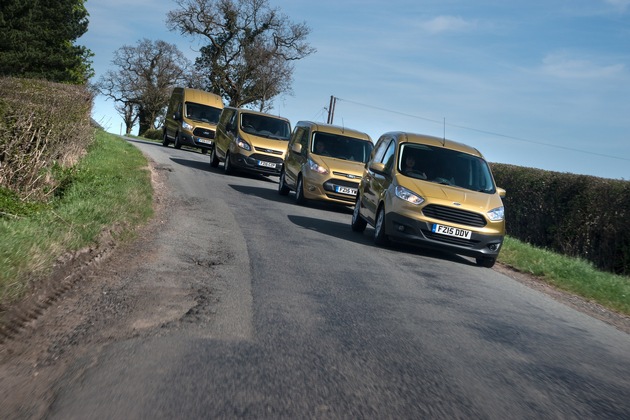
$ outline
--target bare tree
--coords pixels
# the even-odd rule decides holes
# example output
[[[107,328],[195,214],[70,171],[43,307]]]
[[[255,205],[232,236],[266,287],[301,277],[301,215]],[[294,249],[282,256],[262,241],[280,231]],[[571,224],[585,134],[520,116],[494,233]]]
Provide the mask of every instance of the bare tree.
[[[95,85],[96,89],[102,94],[114,100],[117,112],[122,116],[126,127],[126,133],[130,134],[132,128],[138,121],[140,134],[151,128],[156,128],[155,123],[159,120],[167,105],[173,87],[180,84],[188,84],[188,76],[191,72],[191,63],[176,46],[159,40],[155,42],[144,38],[135,46],[124,45],[115,52],[112,62],[119,70],[106,72]]]
[[[311,29],[304,23],[297,24],[293,23],[277,9],[270,7],[267,0],[175,0],[180,9],[169,12],[166,22],[170,30],[178,30],[181,34],[204,37],[210,43],[200,49],[200,56],[196,60],[197,68],[204,70],[205,89],[223,96],[231,106],[253,105],[262,110],[270,108],[272,99],[278,95],[290,91],[293,72],[292,62],[304,58],[316,51],[305,41]]]

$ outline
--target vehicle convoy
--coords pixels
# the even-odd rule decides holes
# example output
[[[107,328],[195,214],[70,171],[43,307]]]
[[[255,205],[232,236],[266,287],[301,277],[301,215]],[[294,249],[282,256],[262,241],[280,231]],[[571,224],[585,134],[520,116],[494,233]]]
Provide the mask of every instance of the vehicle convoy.
[[[215,142],[210,161],[211,167],[217,167],[220,162],[224,162],[224,171],[228,174],[238,170],[257,173],[265,175],[279,175],[283,166],[283,162],[291,132],[290,120],[282,117],[240,108],[226,107],[222,111],[217,128]]]
[[[477,258],[477,265],[492,268],[500,251],[505,233],[504,207],[501,198],[505,196],[505,190],[496,187],[489,166],[483,156],[477,149],[449,140],[423,135],[401,132],[390,132],[380,137],[366,166],[358,191],[351,224],[353,231],[363,232],[368,224],[374,227],[374,243],[384,245],[391,239]]]
[[[215,136],[216,125],[224,105],[220,96],[197,89],[175,87],[170,98],[163,130],[163,146],[167,146],[173,141],[175,149],[180,149],[184,145],[201,149],[204,154],[212,149]]]
[[[304,204],[309,200],[317,200],[346,205],[353,205],[364,167],[374,146],[370,137],[365,133],[343,127],[306,121],[299,121],[296,126],[289,142],[283,169],[280,175],[278,191],[280,195],[288,195],[290,191],[295,191],[295,201],[299,204]]]

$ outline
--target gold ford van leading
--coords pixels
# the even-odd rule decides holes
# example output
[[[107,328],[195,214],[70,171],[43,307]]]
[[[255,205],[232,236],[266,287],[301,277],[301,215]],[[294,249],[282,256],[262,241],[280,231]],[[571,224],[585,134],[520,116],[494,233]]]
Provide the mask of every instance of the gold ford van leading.
[[[363,232],[368,224],[374,227],[374,242],[378,245],[384,245],[391,239],[446,251],[476,258],[477,264],[486,267],[493,267],[501,248],[505,233],[504,207],[501,198],[505,196],[505,190],[496,187],[488,164],[480,152],[474,148],[453,141],[422,135],[400,132],[391,132],[381,136],[364,171],[362,181],[359,187],[351,224],[353,231]]]
[[[280,195],[286,195],[291,191],[295,191],[295,202],[302,205],[309,200],[325,201],[345,205],[353,205],[365,163],[368,159],[373,148],[372,141],[368,134],[347,128],[326,124],[321,124],[308,121],[299,121],[296,126],[290,140],[283,170],[280,175],[278,191]]]
[[[178,87],[173,90],[169,103],[163,130],[163,146],[167,146],[173,141],[175,149],[180,149],[184,145],[199,148],[204,154],[212,149],[215,136],[216,125],[224,105],[220,96],[200,90],[195,89]]]
[[[229,174],[237,170],[257,173],[265,175],[279,175],[283,165],[283,160],[291,132],[290,121],[285,118],[255,111],[230,107],[225,107],[221,114],[217,128],[217,133],[210,161],[211,167],[217,167],[220,161],[224,162],[224,171]]]

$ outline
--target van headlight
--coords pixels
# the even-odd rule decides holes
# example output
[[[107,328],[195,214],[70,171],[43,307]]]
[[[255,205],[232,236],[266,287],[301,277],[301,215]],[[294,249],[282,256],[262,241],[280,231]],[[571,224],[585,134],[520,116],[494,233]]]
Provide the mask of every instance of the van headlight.
[[[237,137],[236,142],[237,146],[247,151],[251,151],[252,149],[250,145],[246,141],[239,137]]]
[[[396,186],[395,191],[395,195],[399,198],[408,202],[415,205],[421,205],[425,200],[421,197],[413,192],[401,186]]]
[[[307,161],[308,166],[310,170],[314,171],[320,174],[327,174],[328,170],[324,167],[320,165],[310,158]]]
[[[487,212],[487,214],[488,218],[492,221],[500,221],[504,219],[504,207],[502,206],[493,209]]]
[[[194,128],[193,125],[190,124],[185,121],[183,121],[182,124],[182,128],[188,131],[193,131]]]

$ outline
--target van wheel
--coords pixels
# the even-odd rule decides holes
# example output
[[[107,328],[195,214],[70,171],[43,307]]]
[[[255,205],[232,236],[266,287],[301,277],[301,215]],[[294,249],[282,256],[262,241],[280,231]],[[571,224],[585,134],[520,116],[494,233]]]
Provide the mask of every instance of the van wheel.
[[[279,178],[278,189],[279,196],[280,195],[285,196],[289,194],[290,190],[286,185],[285,180],[285,175],[284,171],[282,171]]]
[[[180,136],[178,132],[175,137],[174,146],[175,149],[181,149],[182,146],[180,140]]]
[[[201,153],[205,155],[206,154],[208,153],[207,149],[201,149]]]
[[[355,204],[352,217],[351,226],[353,231],[358,232],[362,232],[366,229],[367,223],[360,215],[360,197],[357,193],[357,198]]]
[[[385,232],[385,213],[384,206],[381,205],[378,210],[375,222],[374,239],[374,243],[379,246],[383,246],[388,245],[389,241]]]
[[[212,149],[210,160],[210,166],[214,168],[217,168],[219,164],[219,160],[216,154],[216,144]]]
[[[167,132],[164,132],[162,144],[164,147],[168,147],[169,143],[168,137],[166,133]]]
[[[303,182],[301,174],[298,178],[298,182],[296,187],[295,198],[295,202],[300,205],[302,205],[306,204],[307,200],[304,196],[304,189]]]
[[[225,174],[232,174],[234,171],[232,166],[230,153],[228,152],[226,155],[224,163],[224,170]]]
[[[496,258],[486,257],[477,257],[476,260],[477,265],[484,267],[489,268],[493,267],[496,261]]]

